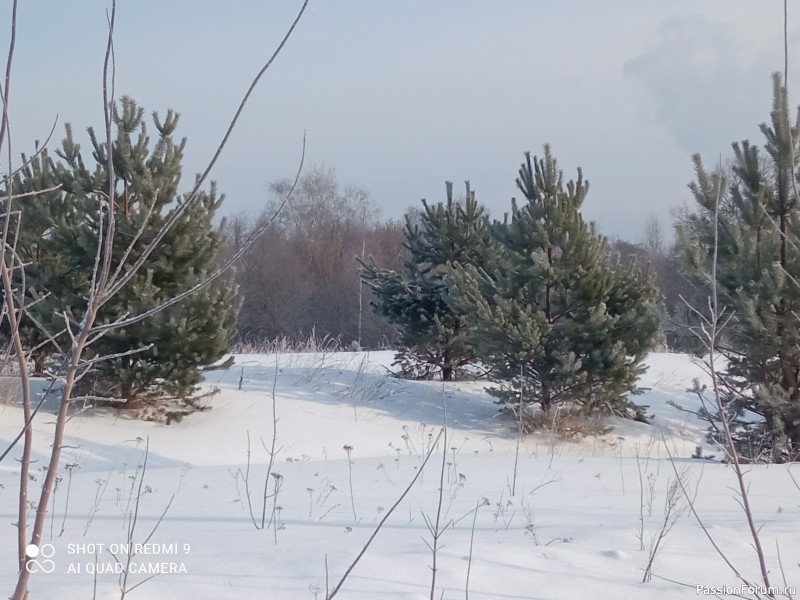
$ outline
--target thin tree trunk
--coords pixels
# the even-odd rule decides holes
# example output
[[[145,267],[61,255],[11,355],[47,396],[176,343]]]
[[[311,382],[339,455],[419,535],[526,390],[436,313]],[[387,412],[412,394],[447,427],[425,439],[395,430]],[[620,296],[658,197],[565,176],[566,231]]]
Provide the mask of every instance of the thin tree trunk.
[[[13,288],[7,263],[3,262],[0,266],[2,273],[2,281],[5,297],[9,325],[12,332],[12,343],[17,359],[21,387],[24,423],[28,424],[32,416],[32,410],[30,392],[30,382],[26,357],[22,344],[20,335],[16,309],[13,298]],[[20,483],[18,499],[18,554],[19,570],[24,570],[26,560],[27,532],[27,519],[29,475],[32,446],[32,426],[26,426],[23,442],[23,452],[20,461]]]
[[[90,333],[97,309],[91,306],[85,321],[86,325],[81,331],[72,348],[56,421],[52,449],[35,516],[30,543],[38,546],[41,540],[50,499],[59,467],[70,399],[76,379],[80,358]],[[31,573],[23,567],[20,572],[16,588],[11,600],[24,600],[26,593]]]

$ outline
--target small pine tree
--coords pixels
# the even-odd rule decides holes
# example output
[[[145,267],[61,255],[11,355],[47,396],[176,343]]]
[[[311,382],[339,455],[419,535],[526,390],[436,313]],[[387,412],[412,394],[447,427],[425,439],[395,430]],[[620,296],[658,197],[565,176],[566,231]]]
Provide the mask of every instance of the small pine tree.
[[[474,352],[468,338],[469,322],[453,303],[452,272],[456,264],[484,264],[490,255],[491,239],[484,209],[477,202],[468,181],[464,203],[454,201],[452,183],[446,182],[447,202],[430,205],[424,200],[418,224],[406,216],[404,248],[408,251],[402,274],[378,268],[373,264],[362,264],[362,279],[374,294],[373,309],[398,328],[403,349],[397,354],[397,363],[402,364],[406,375],[429,378],[438,370],[445,381],[452,380],[460,368],[474,361]]]
[[[41,376],[44,372],[46,357],[61,349],[58,333],[64,329],[64,318],[58,313],[74,305],[80,299],[72,297],[57,299],[48,291],[48,281],[74,281],[75,276],[69,266],[69,256],[47,252],[46,248],[55,228],[64,224],[68,214],[67,203],[61,190],[57,189],[60,184],[57,169],[46,147],[42,149],[29,159],[23,155],[23,166],[14,178],[13,194],[20,197],[13,201],[9,232],[9,238],[17,259],[17,265],[12,274],[16,290],[22,295],[16,300],[19,306],[28,305],[29,310],[23,314],[19,324],[23,345],[30,350],[34,375]],[[0,205],[0,211],[6,212],[7,191]],[[3,335],[9,335],[7,320],[2,320]]]
[[[797,160],[800,153],[800,120],[792,126],[786,90],[778,73],[773,77],[773,107],[770,124],[761,124],[761,130],[766,140],[763,153],[748,141],[733,144],[734,155],[729,172],[708,172],[697,154],[694,158],[697,180],[689,185],[698,210],[684,213],[677,224],[678,243],[687,273],[696,287],[699,306],[705,306],[710,293],[711,265],[714,249],[714,214],[718,199],[719,238],[717,252],[717,280],[718,310],[725,318],[719,351],[727,358],[727,367],[723,375],[726,404],[734,418],[746,411],[764,417],[765,436],[761,435],[758,428],[741,431],[741,448],[750,453],[765,453],[774,460],[800,456],[800,319],[797,314],[800,303],[800,213],[797,194]]]
[[[62,348],[70,346],[64,323],[80,321],[97,253],[97,245],[108,222],[106,191],[109,187],[107,165],[108,147],[89,129],[93,161],[85,161],[69,127],[56,162],[45,154],[17,177],[16,190],[35,190],[56,181],[62,189],[49,195],[46,206],[32,200],[21,203],[21,241],[42,236],[34,245],[26,241],[28,255],[39,256],[31,272],[35,275],[28,288],[29,301],[40,299],[32,304],[24,325],[29,332],[43,325],[50,331],[61,332],[55,339]],[[199,368],[221,358],[234,334],[238,309],[234,284],[229,280],[206,288],[147,319],[99,337],[88,349],[87,358],[111,357],[97,362],[84,382],[94,394],[130,400],[153,396],[187,398],[201,379]],[[174,141],[179,116],[170,110],[163,121],[152,115],[159,138],[151,145],[142,108],[127,97],[114,107],[113,122],[117,133],[113,145],[115,204],[115,233],[111,255],[111,273],[124,270],[138,259],[148,244],[185,198],[178,193],[185,140]],[[145,312],[193,286],[213,267],[223,236],[212,220],[223,199],[212,185],[210,192],[201,192],[157,246],[133,279],[99,310],[98,325]]]
[[[566,182],[547,145],[542,159],[532,158],[527,153],[516,183],[527,201],[521,208],[514,200],[510,221],[496,222],[492,230],[500,252],[491,268],[461,267],[455,274],[461,302],[473,324],[471,339],[477,355],[490,369],[493,377],[505,385],[494,391],[503,401],[518,402],[520,397],[540,405],[545,412],[560,406],[573,404],[625,413],[629,406],[625,397],[642,371],[642,360],[654,342],[658,329],[658,298],[653,282],[631,263],[613,262],[605,250],[605,239],[581,218],[580,209],[589,188],[579,169],[577,181]]]

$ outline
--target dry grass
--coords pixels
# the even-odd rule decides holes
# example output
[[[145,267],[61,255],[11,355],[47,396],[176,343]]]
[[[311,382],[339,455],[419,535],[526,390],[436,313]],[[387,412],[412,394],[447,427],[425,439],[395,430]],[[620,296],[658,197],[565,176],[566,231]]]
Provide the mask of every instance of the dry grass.
[[[12,376],[0,376],[0,404],[10,404],[19,402],[21,395],[21,382],[19,378]]]
[[[517,406],[509,410],[515,419],[521,419],[522,430],[524,434],[539,432],[550,433],[566,439],[573,439],[587,437],[599,437],[610,433],[613,428],[605,423],[601,415],[576,408],[562,407],[552,409],[546,412],[538,408],[529,405],[521,409]]]
[[[327,353],[354,350],[354,348],[344,346],[340,338],[327,335],[320,337],[312,330],[306,339],[298,339],[282,336],[271,339],[251,339],[232,343],[230,351],[235,354],[274,354],[297,353]]]

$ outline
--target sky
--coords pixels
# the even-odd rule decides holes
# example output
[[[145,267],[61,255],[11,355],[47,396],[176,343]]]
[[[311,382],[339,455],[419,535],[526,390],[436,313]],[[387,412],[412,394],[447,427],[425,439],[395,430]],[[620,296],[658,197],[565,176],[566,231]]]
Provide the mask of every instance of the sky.
[[[307,136],[306,164],[334,168],[341,184],[365,188],[385,218],[398,218],[422,199],[443,200],[446,179],[462,190],[466,179],[493,216],[501,217],[518,191],[514,182],[526,150],[538,155],[548,142],[568,178],[575,177],[580,166],[591,187],[582,211],[605,235],[638,241],[649,218],[657,217],[668,234],[671,210],[691,201],[687,187],[693,176],[692,154],[699,152],[710,166],[730,156],[732,142],[743,139],[762,141],[758,125],[770,118],[772,73],[783,69],[783,3],[779,0],[673,0],[666,2],[635,0],[507,0],[496,2],[471,0],[403,1],[313,0],[285,49],[262,80],[211,176],[226,195],[223,214],[259,213],[270,198],[269,184],[293,175],[300,159],[303,135]],[[187,189],[212,155],[254,74],[274,50],[301,4],[297,1],[119,0],[115,35],[116,95],[129,95],[150,111],[172,108],[182,114],[178,133],[188,138],[183,185]],[[102,124],[102,66],[110,1],[20,0],[10,102],[13,156],[29,151],[57,123],[54,138],[61,139],[65,122],[78,131]],[[790,101],[800,101],[792,86],[800,81],[800,6],[789,6]],[[7,48],[11,0],[0,0],[0,44]]]

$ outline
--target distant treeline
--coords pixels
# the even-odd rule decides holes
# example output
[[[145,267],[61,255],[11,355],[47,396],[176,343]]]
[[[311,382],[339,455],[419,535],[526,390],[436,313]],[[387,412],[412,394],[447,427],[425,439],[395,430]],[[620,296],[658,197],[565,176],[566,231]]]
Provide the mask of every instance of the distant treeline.
[[[237,341],[254,343],[277,338],[305,341],[312,335],[319,339],[334,338],[343,346],[373,348],[391,345],[394,339],[392,328],[371,310],[369,289],[361,285],[358,258],[372,258],[384,268],[399,268],[402,251],[402,227],[398,221],[380,221],[377,206],[361,188],[340,186],[332,169],[315,166],[301,178],[289,202],[277,211],[292,184],[287,180],[271,185],[273,199],[261,215],[241,214],[230,219],[227,225],[228,252],[236,251],[265,220],[275,220],[237,266],[236,278],[242,303],[239,316]]]
[[[381,268],[400,270],[407,251],[404,246],[403,223],[395,220],[381,220],[377,205],[362,188],[340,185],[332,168],[316,166],[301,177],[289,203],[277,211],[292,182],[285,180],[271,185],[272,200],[262,215],[240,214],[230,218],[226,226],[228,253],[238,250],[252,232],[267,219],[275,220],[238,265],[236,277],[241,304],[236,341],[254,343],[281,338],[304,343],[310,337],[334,339],[343,347],[383,348],[396,346],[398,336],[394,328],[371,309],[372,292],[361,284],[359,259],[372,260]],[[675,251],[668,245],[661,224],[653,217],[643,228],[641,239],[632,241],[612,240],[608,251],[635,257],[640,266],[653,272],[665,303],[663,326],[666,344],[683,349],[685,336],[678,336],[673,317],[686,311],[679,296],[688,292],[687,284],[679,272],[679,262]],[[421,205],[409,208],[408,218],[417,219]]]

